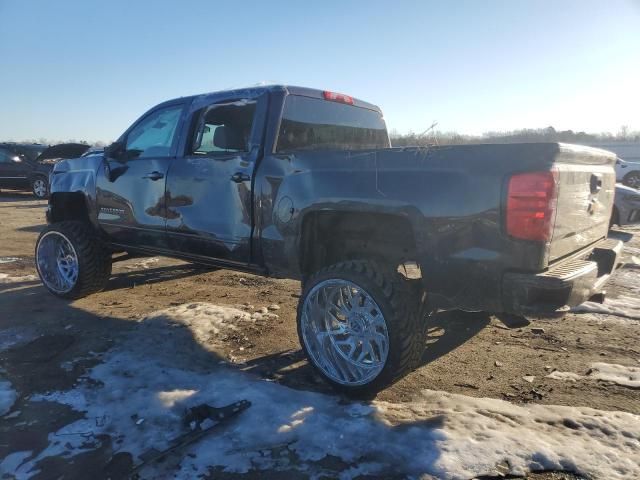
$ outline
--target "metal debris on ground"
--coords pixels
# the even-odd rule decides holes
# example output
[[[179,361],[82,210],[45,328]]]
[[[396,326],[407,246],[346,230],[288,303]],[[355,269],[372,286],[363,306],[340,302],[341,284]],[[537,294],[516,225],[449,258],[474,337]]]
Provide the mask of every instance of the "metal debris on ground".
[[[152,463],[162,459],[181,448],[185,447],[193,443],[212,431],[215,427],[232,418],[252,406],[250,401],[242,400],[223,407],[215,407],[205,404],[198,405],[187,409],[183,420],[185,425],[189,430],[185,433],[181,434],[169,441],[169,447],[163,450],[159,450],[152,448],[143,453],[139,457],[142,462],[133,469],[133,474]]]

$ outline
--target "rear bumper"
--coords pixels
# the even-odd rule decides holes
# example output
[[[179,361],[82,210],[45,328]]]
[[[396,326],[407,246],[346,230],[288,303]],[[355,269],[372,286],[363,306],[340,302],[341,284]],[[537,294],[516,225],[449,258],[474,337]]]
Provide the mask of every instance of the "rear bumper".
[[[566,261],[553,266],[548,271],[538,274],[508,273],[503,276],[503,305],[505,311],[518,314],[541,314],[562,311],[582,303],[597,294],[602,293],[604,285],[617,267],[623,244],[620,240],[608,239],[597,243],[589,255],[583,258]]]

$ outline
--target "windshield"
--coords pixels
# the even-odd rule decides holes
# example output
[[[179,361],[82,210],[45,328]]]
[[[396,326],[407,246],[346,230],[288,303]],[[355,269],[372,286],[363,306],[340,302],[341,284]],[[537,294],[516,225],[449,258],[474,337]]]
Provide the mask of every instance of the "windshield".
[[[380,112],[368,109],[326,100],[294,95],[289,95],[286,100],[278,137],[277,152],[284,152],[298,150],[314,150],[329,149],[352,150],[386,148],[390,146],[385,123]]]

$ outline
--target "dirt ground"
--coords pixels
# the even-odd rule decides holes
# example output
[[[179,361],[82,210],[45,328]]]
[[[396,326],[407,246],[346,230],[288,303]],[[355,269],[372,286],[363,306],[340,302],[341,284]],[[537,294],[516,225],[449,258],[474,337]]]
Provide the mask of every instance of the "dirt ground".
[[[300,287],[296,281],[268,279],[226,270],[207,270],[179,261],[159,257],[131,259],[114,265],[113,275],[105,291],[70,303],[49,295],[34,276],[33,251],[38,232],[43,228],[46,203],[24,194],[0,192],[0,273],[23,280],[0,284],[0,345],[13,345],[0,351],[0,365],[19,397],[13,410],[20,410],[20,416],[0,420],[0,459],[19,450],[38,451],[46,446],[47,435],[82,415],[66,406],[48,402],[29,402],[30,396],[74,387],[85,372],[99,362],[96,353],[108,351],[142,318],[159,310],[199,301],[232,306],[251,312],[276,304],[275,314],[223,337],[222,342],[210,347],[219,358],[255,375],[300,390],[331,393],[330,389],[314,374],[302,356],[296,334],[295,313]],[[541,404],[575,406],[634,413],[640,412],[640,390],[604,381],[567,382],[546,378],[554,370],[587,374],[590,365],[597,362],[638,366],[640,360],[639,321],[612,315],[567,314],[563,319],[542,318],[528,321],[490,316],[482,313],[447,312],[433,315],[421,367],[378,395],[379,400],[397,403],[410,401],[419,390],[426,389],[507,400],[515,404]],[[103,447],[72,461],[61,457],[46,459],[35,478],[81,478],[90,470],[94,478],[120,478],[126,474]],[[637,296],[637,291],[616,282],[618,275],[640,275],[640,267],[631,262],[615,275],[608,288],[608,297]],[[612,234],[626,242],[627,252],[640,252],[640,242],[633,229],[616,231]],[[530,474],[531,479],[576,478],[562,473]],[[219,472],[211,478],[236,478],[235,474]],[[292,473],[271,474],[270,478],[295,478]],[[246,478],[264,478],[264,473]]]

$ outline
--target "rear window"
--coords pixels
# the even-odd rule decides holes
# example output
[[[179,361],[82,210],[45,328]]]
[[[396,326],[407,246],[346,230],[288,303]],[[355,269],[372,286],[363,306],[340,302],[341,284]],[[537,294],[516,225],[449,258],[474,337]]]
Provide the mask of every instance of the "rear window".
[[[277,152],[285,152],[299,150],[320,150],[327,149],[350,150],[385,148],[390,146],[385,123],[382,115],[378,112],[368,109],[326,100],[293,95],[289,95],[286,100],[277,143]]]

